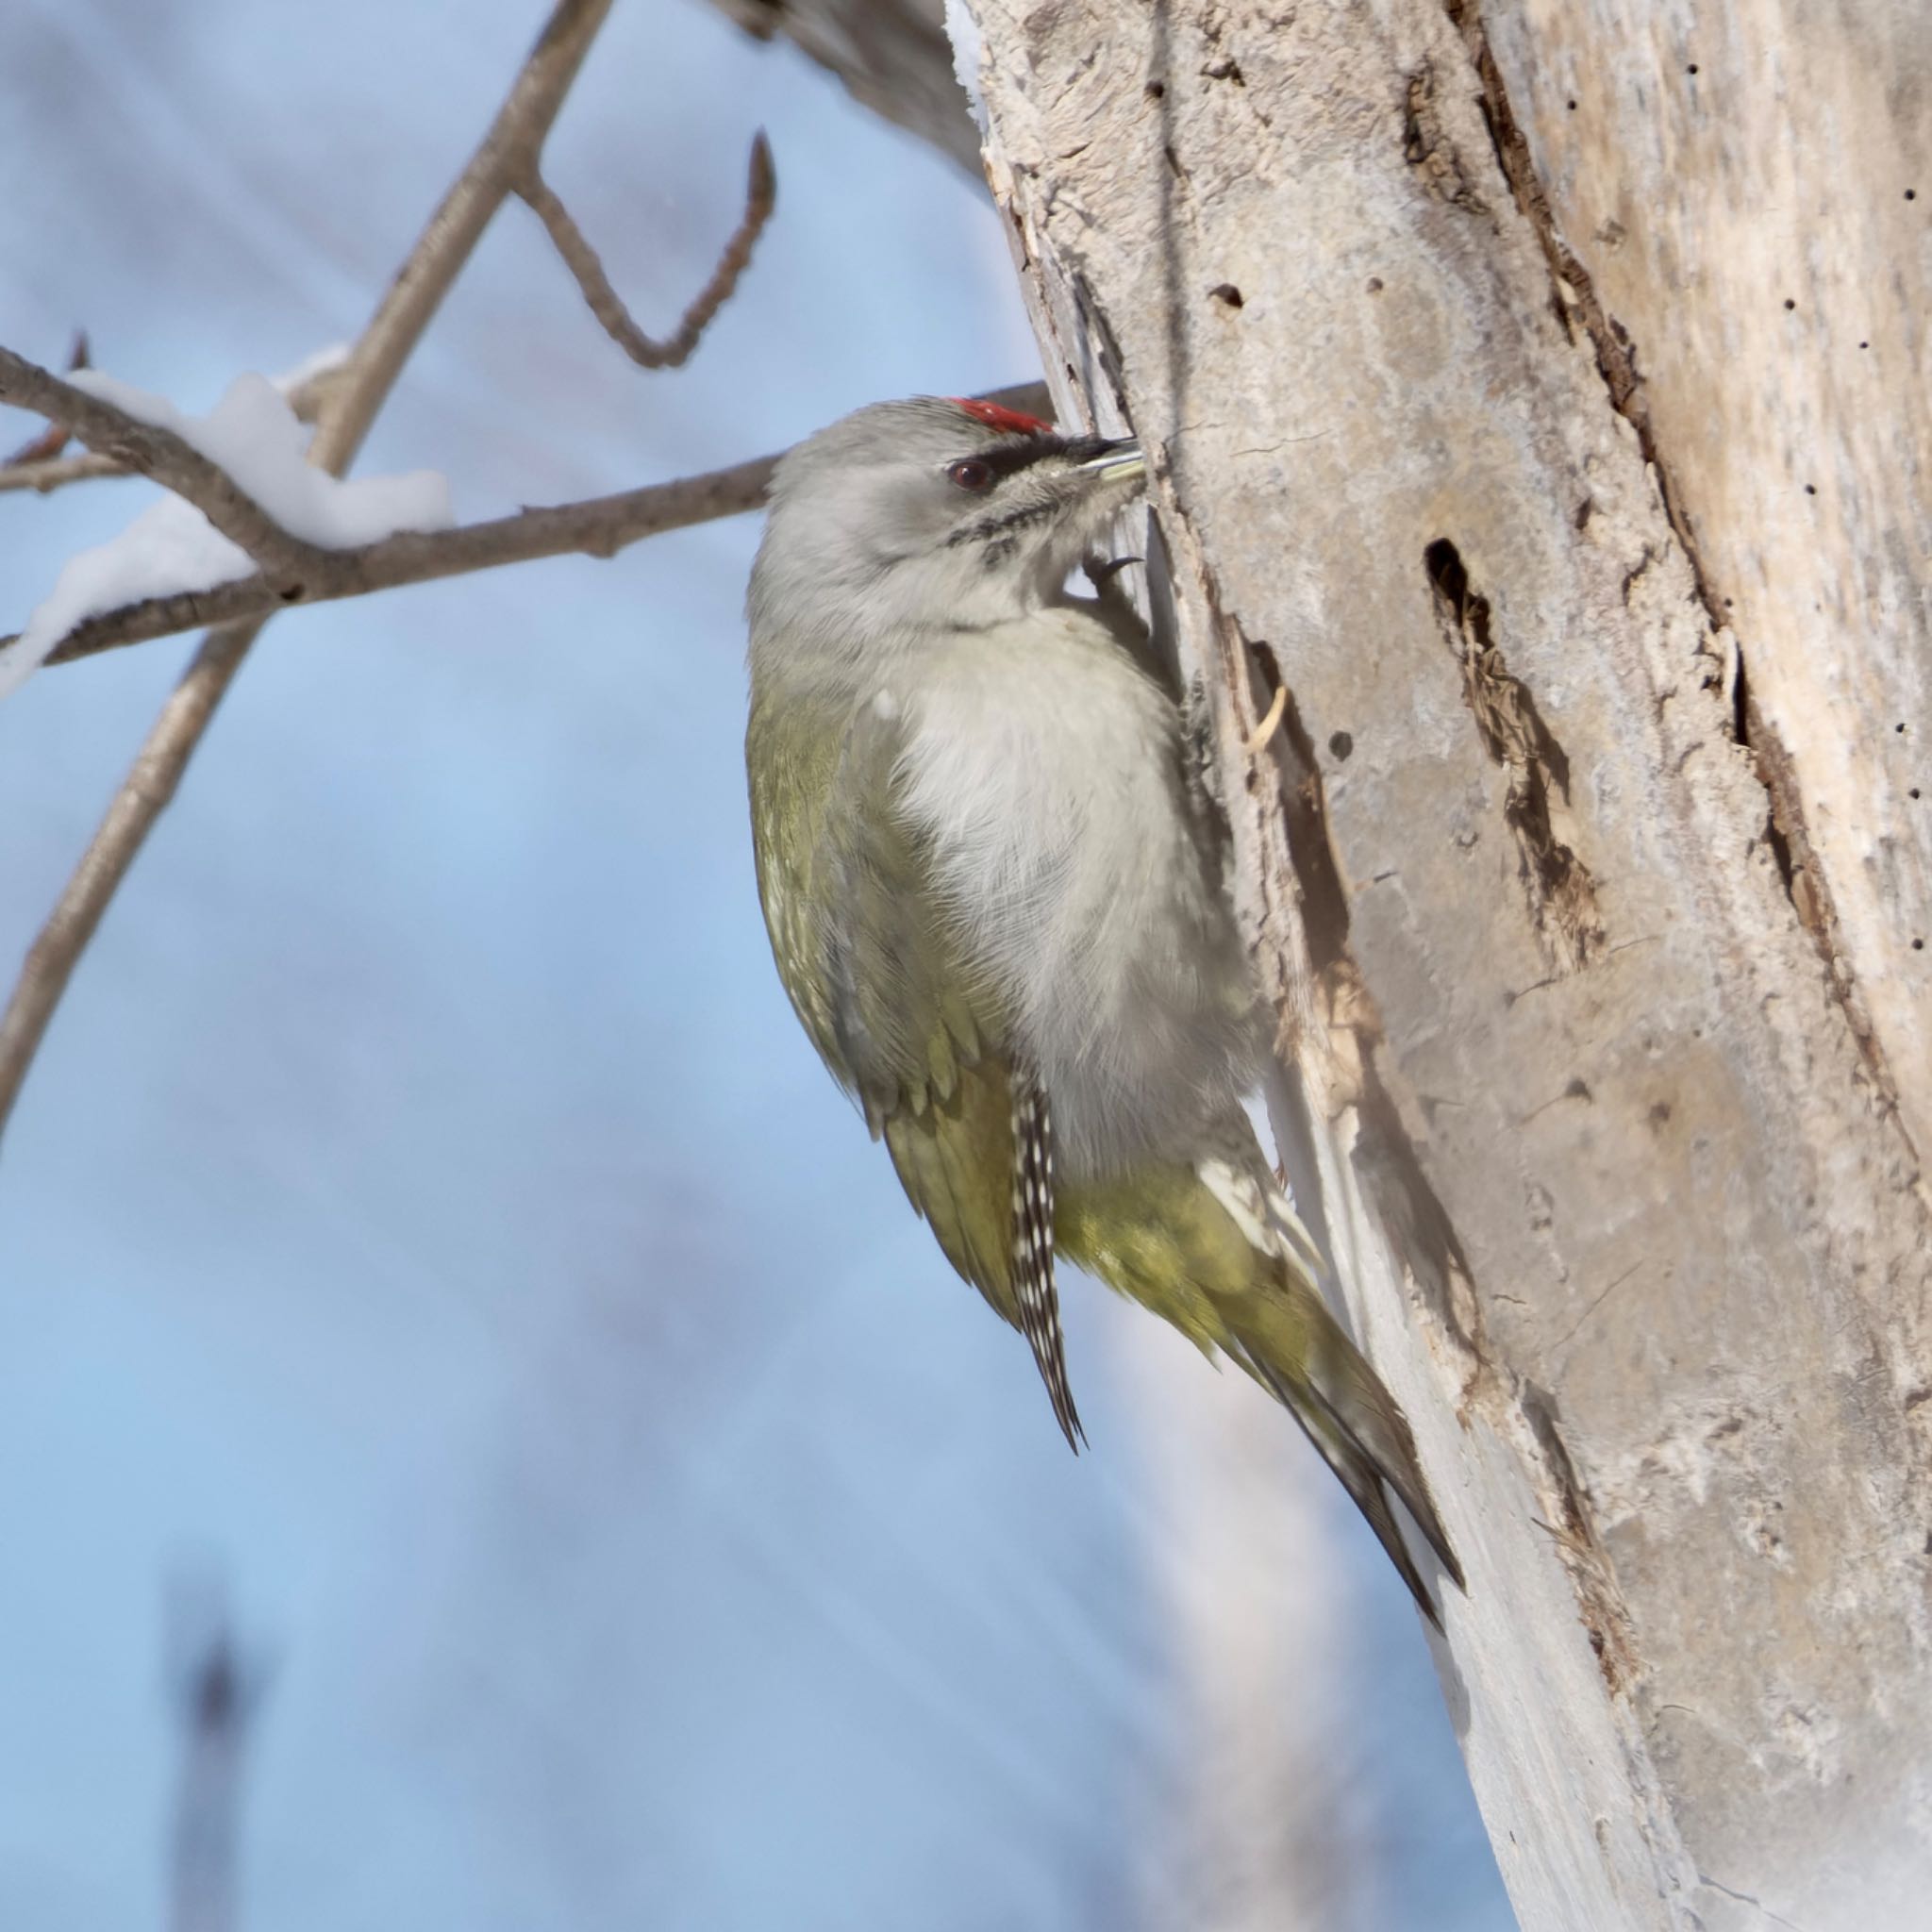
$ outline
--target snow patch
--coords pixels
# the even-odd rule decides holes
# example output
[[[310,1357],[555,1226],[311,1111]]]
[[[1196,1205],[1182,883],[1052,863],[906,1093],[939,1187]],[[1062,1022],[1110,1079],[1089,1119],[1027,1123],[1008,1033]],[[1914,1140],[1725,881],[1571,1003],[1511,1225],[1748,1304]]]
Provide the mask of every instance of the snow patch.
[[[172,493],[148,508],[108,543],[77,553],[62,566],[52,592],[35,608],[16,642],[0,653],[0,700],[11,694],[83,619],[130,602],[186,590],[207,589],[253,575],[257,566],[243,550],[215,530],[201,512]]]
[[[979,31],[967,0],[944,0],[944,25],[952,45],[956,76],[967,96],[970,109],[983,142],[989,134],[989,121],[981,86],[983,53]]]
[[[288,395],[316,377],[333,373],[346,366],[353,352],[353,345],[347,342],[337,342],[316,350],[288,370],[271,378],[275,388],[284,395]]]
[[[356,547],[399,532],[444,529],[453,522],[447,479],[427,470],[399,476],[339,480],[306,461],[310,429],[299,422],[275,385],[258,374],[240,375],[207,417],[191,416],[169,402],[95,371],[82,371],[68,378],[77,386],[140,420],[170,430],[222,468],[245,494],[291,535],[325,548]]]
[[[256,374],[238,377],[213,410],[202,418],[96,371],[79,371],[69,380],[142,421],[169,429],[221,467],[241,489],[292,535],[326,549],[356,547],[402,532],[449,528],[453,519],[448,481],[436,472],[340,480],[307,462],[309,429],[296,419],[276,384]],[[0,653],[0,700],[11,694],[82,620],[144,599],[215,587],[255,574],[255,562],[187,502],[171,494],[143,512],[108,543],[76,554],[61,568],[53,591],[35,608],[16,642]],[[341,358],[331,349],[283,379],[291,385]]]

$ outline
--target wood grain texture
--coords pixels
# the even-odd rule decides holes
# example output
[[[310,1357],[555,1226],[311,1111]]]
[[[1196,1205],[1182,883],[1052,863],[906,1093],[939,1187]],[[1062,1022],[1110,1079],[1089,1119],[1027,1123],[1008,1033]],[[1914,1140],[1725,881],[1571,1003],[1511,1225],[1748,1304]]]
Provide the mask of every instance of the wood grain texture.
[[[1577,75],[1616,69],[1609,5],[1519,8],[1499,60],[1463,5],[976,0],[992,126],[988,160],[1063,408],[1131,424],[1151,448],[1182,659],[1209,677],[1245,917],[1310,1123],[1303,1142],[1362,1340],[1405,1404],[1471,1584],[1439,1660],[1507,1882],[1529,1929],[1909,1925],[1932,1884],[1932,1629],[1927,1621],[1928,1215],[1911,1137],[1891,1096],[1909,1059],[1911,998],[1827,965],[1816,897],[1787,873],[1815,865],[1848,948],[1924,851],[1874,861],[1873,821],[1849,810],[1922,666],[1925,561],[1904,481],[1843,506],[1881,466],[1922,476],[1929,445],[1899,348],[1832,445],[1848,453],[1828,542],[1758,517],[1773,493],[1771,373],[1715,351],[1644,416],[1592,333],[1562,213],[1633,148],[1681,175],[1703,164],[1655,131],[1653,92],[1633,88],[1554,192],[1499,139],[1497,90],[1545,58],[1557,15]],[[1684,187],[1673,247],[1685,274],[1738,239]],[[1789,754],[1809,845],[1774,823],[1760,714]],[[1864,626],[1796,613],[1760,663],[1757,606],[1810,596]],[[1768,182],[1808,137],[1765,108],[1756,138]],[[1748,485],[1709,447],[1677,477],[1673,435],[1745,441]],[[1862,193],[1878,151],[1840,128],[1826,161]],[[1286,723],[1258,758],[1241,743],[1285,678]],[[1816,33],[1858,38],[1854,9],[1818,10]],[[1902,254],[1883,271],[1902,293],[1923,266]],[[1657,199],[1618,202],[1627,235]]]
[[[1529,0],[1486,18],[1486,34],[1558,227],[1637,363],[1641,408],[1712,607],[1736,634],[1748,675],[1749,738],[1781,788],[1785,830],[1802,868],[1801,903],[1922,1155],[1932,1142],[1932,479],[1925,461],[1932,449],[1932,10],[1896,1],[1826,8],[1793,0],[1735,0],[1716,8],[1672,0]]]

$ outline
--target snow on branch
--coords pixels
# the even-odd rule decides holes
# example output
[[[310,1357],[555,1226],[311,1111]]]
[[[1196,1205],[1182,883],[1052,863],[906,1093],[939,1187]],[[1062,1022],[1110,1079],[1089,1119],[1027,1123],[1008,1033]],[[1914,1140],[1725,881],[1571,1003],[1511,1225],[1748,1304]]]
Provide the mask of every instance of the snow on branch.
[[[281,525],[225,469],[221,460],[205,453],[186,432],[188,419],[162,401],[110,382],[101,391],[93,372],[78,372],[70,382],[0,346],[0,402],[31,410],[57,423],[97,453],[114,457],[192,503],[219,533],[267,568],[301,568],[310,547]],[[214,439],[232,458],[243,438],[226,424]]]
[[[0,493],[31,491],[43,495],[69,483],[139,474],[134,467],[117,457],[87,452],[73,456],[62,453],[72,435],[66,426],[55,424],[0,462]],[[302,424],[316,424],[328,395],[339,386],[349,354],[348,346],[337,343],[313,354],[292,369],[271,379]],[[84,333],[76,338],[75,358],[67,374],[86,367]]]
[[[607,558],[648,537],[758,508],[778,456],[768,455],[720,470],[560,506],[531,508],[508,517],[424,533],[413,527],[360,546],[315,550],[309,567],[294,578],[248,569],[245,558],[209,530],[205,532],[239,567],[225,575],[176,570],[174,588],[158,587],[131,573],[124,602],[108,595],[92,602],[46,652],[45,662],[60,664],[203,625],[252,620],[297,605],[326,602],[567,553]],[[1041,417],[1052,412],[1044,384],[1031,382],[987,392],[985,400]],[[35,632],[45,605],[19,639],[0,637],[0,694],[4,694],[6,669],[15,650]],[[105,569],[90,573],[95,588],[107,589]],[[187,508],[172,499],[146,514]],[[108,549],[131,541],[144,518]]]
[[[175,494],[141,514],[118,538],[71,558],[19,637],[0,644],[0,699],[19,686],[78,625],[96,613],[254,579],[264,591],[259,611],[300,600],[305,583],[330,572],[337,558],[399,533],[444,529],[452,522],[447,483],[435,473],[342,481],[308,462],[308,434],[278,388],[260,375],[242,375],[207,417],[191,416],[166,401],[90,370],[64,380],[0,347],[0,400],[50,417],[95,450],[162,484]]]
[[[541,508],[425,535],[410,530],[353,548],[315,553],[312,566],[291,578],[259,571],[227,577],[208,576],[198,584],[92,607],[47,655],[50,662],[62,663],[201,625],[252,618],[298,605],[326,602],[542,558],[574,553],[607,558],[642,538],[751,510],[760,504],[776,457],[764,457],[726,469],[581,502]],[[5,670],[14,641],[0,637],[0,694],[5,691]]]

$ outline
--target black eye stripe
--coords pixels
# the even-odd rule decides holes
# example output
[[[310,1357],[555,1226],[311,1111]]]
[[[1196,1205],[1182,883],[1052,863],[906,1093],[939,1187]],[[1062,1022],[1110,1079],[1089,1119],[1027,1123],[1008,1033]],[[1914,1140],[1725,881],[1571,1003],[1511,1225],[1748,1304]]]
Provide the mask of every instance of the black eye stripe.
[[[1042,434],[1035,437],[1010,439],[975,450],[962,452],[947,460],[947,466],[956,461],[967,460],[981,462],[993,472],[996,480],[1003,480],[1051,456],[1067,456],[1079,462],[1100,456],[1114,445],[1106,438],[1090,436],[1067,437],[1057,434]]]
[[[1114,446],[1107,438],[1042,435],[1007,440],[964,456],[949,458],[946,468],[962,461],[981,463],[994,474],[989,490],[1049,456],[1068,456],[1077,462],[1098,456]],[[1014,508],[989,508],[990,513],[954,530],[945,540],[946,548],[978,541],[989,545],[988,563],[996,563],[1012,553],[1015,532],[1036,523],[1058,517],[1062,506],[1049,499]]]
[[[973,461],[982,463],[992,472],[995,482],[1004,480],[1037,462],[1046,456],[1063,453],[1069,448],[1068,440],[1056,436],[1041,436],[992,444],[948,459],[948,468],[953,461]]]

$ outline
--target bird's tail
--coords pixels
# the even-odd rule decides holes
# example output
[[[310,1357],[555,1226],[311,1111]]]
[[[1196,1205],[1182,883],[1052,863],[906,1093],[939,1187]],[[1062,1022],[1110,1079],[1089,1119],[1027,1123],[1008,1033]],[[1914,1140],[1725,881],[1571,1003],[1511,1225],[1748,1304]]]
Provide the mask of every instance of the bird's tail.
[[[1250,1164],[1208,1160],[1195,1169],[1169,1166],[1089,1188],[1064,1188],[1057,1207],[1056,1243],[1064,1257],[1159,1313],[1202,1346],[1223,1348],[1288,1408],[1360,1509],[1424,1613],[1441,1629],[1441,1614],[1403,1539],[1387,1491],[1395,1491],[1458,1589],[1465,1583],[1417,1460],[1410,1430],[1395,1401],[1331,1314],[1315,1283],[1313,1248],[1292,1213]]]
[[[1228,1307],[1229,1353],[1288,1408],[1359,1508],[1425,1616],[1440,1629],[1441,1614],[1403,1540],[1387,1491],[1393,1490],[1458,1588],[1464,1588],[1463,1574],[1440,1520],[1416,1457],[1410,1428],[1391,1394],[1325,1307],[1314,1287],[1288,1262],[1276,1261],[1277,1278]]]

